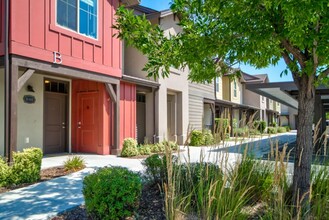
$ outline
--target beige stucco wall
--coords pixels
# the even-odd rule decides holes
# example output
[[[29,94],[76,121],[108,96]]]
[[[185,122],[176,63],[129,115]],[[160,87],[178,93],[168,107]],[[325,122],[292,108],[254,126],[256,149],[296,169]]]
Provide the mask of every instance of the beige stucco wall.
[[[34,147],[38,147],[42,149],[43,145],[43,100],[44,96],[43,89],[43,76],[38,74],[33,74],[31,78],[25,84],[18,94],[18,109],[17,116],[18,120],[17,129],[17,150],[21,151],[24,148],[33,146]],[[36,100],[34,104],[30,104],[24,103],[23,99],[24,95],[33,95]],[[33,86],[34,92],[28,92],[26,89],[27,84]],[[20,72],[20,76],[21,74],[24,72]]]
[[[231,101],[230,92],[231,91],[230,88],[230,81],[228,77],[222,77],[222,96],[223,100]]]
[[[242,104],[242,86],[240,82],[238,81],[240,80],[234,79],[236,80],[231,80],[230,85],[231,102],[238,103],[238,104]],[[234,82],[236,82],[236,96],[234,96]]]
[[[147,58],[140,52],[136,49],[125,45],[124,48],[124,70],[123,74],[141,78],[145,79],[149,79],[147,76],[147,72],[146,72],[142,70],[144,67],[147,61]]]
[[[259,108],[261,107],[261,99],[260,95],[249,90],[245,89],[243,91],[243,104],[249,105],[252,106]]]
[[[4,121],[4,69],[2,68],[0,68],[0,156],[4,156]]]

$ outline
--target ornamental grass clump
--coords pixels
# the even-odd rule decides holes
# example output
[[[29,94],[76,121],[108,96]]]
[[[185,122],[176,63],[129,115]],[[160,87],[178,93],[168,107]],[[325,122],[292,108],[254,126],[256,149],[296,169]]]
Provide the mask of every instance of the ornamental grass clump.
[[[79,156],[75,156],[71,157],[67,158],[68,159],[64,161],[64,168],[68,171],[77,171],[82,169],[85,168],[85,159],[84,161],[83,157]]]
[[[142,185],[140,175],[131,171],[126,168],[120,167],[109,167],[100,169],[97,172],[85,177],[83,181],[83,194],[85,199],[85,203],[87,211],[94,219],[103,219],[107,220],[118,219],[124,219],[128,217],[131,217],[138,208]]]

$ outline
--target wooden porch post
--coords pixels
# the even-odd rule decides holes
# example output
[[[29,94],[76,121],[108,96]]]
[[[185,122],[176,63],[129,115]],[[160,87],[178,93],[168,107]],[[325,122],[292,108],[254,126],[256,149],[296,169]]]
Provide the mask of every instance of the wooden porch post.
[[[5,157],[9,160],[7,161],[12,162],[12,152],[17,150],[17,104],[18,94],[17,90],[18,80],[18,66],[11,63],[9,66],[9,74],[6,74],[5,81],[5,149],[6,147],[5,153]]]

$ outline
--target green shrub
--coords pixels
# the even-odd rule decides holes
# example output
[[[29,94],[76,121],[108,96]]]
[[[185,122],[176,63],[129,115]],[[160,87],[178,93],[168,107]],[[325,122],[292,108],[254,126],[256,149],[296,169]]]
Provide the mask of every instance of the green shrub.
[[[287,126],[283,126],[285,127],[287,132],[291,131],[291,129],[289,125]]]
[[[4,159],[0,157],[0,187],[2,187],[6,186],[10,184],[9,180],[10,174],[10,168],[6,162],[5,159]]]
[[[73,171],[77,171],[82,169],[85,168],[85,163],[84,159],[80,156],[72,156],[74,157],[69,157],[68,159],[64,161],[64,167],[66,170]]]
[[[278,127],[277,130],[278,133],[283,133],[287,132],[286,128],[284,127]]]
[[[123,144],[123,148],[121,154],[122,157],[128,157],[137,156],[139,153],[137,147],[137,141],[135,139],[131,138],[125,138]]]
[[[198,130],[193,130],[191,133],[190,146],[200,146],[204,144],[204,137],[202,131]]]
[[[140,155],[150,155],[151,153],[151,145],[142,145],[138,147],[138,151]]]
[[[161,153],[165,152],[165,147],[163,143],[158,143],[151,145],[151,152],[154,153]]]
[[[139,175],[130,171],[126,168],[118,167],[111,167],[109,168],[104,168],[100,169],[95,173],[85,177],[83,183],[83,193],[85,200],[85,205],[88,213],[89,213],[97,219],[123,219],[126,217],[130,217],[137,209],[139,200],[141,193],[141,180]]]
[[[37,148],[28,148],[23,150],[23,152],[13,152],[13,164],[11,167],[11,177],[10,177],[13,184],[32,183],[37,181],[40,179],[40,175],[41,165],[43,155],[41,149]]]
[[[267,133],[270,134],[276,134],[277,132],[277,128],[275,127],[268,127],[267,129]]]
[[[161,156],[157,154],[155,154],[145,159],[142,163],[143,166],[145,166],[145,175],[150,184],[160,184],[161,187],[165,181],[166,183],[167,179],[167,167],[166,158],[165,156]]]
[[[214,138],[210,130],[208,129],[204,129],[203,132],[203,137],[204,143],[201,145],[206,145],[206,146],[214,144]]]

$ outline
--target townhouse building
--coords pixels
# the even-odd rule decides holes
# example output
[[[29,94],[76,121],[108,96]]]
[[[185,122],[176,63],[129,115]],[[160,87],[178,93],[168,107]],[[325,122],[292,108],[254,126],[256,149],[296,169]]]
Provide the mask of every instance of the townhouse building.
[[[180,69],[170,68],[170,77],[153,79],[148,78],[146,72],[142,70],[147,61],[146,57],[134,48],[125,46],[124,51],[124,63],[123,80],[131,83],[135,83],[137,92],[136,119],[137,140],[140,143],[148,142],[153,143],[160,142],[164,140],[176,141],[179,144],[184,144],[186,138],[186,134],[188,126],[189,109],[188,88],[188,69]],[[174,35],[180,32],[181,28],[177,25],[178,21],[178,17],[168,9],[160,12],[143,6],[135,6],[131,8],[137,16],[143,14],[155,25],[159,25],[164,32],[166,36]]]
[[[136,137],[135,125],[136,85],[122,80],[122,43],[112,35],[116,32],[112,28],[115,11],[119,4],[119,0],[108,1],[104,0],[80,0],[76,1],[58,0],[32,1],[27,0],[13,1],[3,0],[0,4],[0,25],[1,31],[0,48],[0,155],[10,156],[10,152],[32,146],[43,148],[44,154],[67,152],[81,152],[103,154],[118,154],[122,141],[126,137]]]

